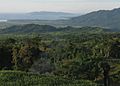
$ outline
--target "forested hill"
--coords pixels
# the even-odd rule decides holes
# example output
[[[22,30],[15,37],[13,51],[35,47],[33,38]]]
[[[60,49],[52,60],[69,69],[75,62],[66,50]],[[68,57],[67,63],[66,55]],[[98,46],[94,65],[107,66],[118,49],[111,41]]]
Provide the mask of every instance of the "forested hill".
[[[56,28],[52,26],[47,25],[43,25],[31,24],[28,24],[24,25],[16,25],[0,30],[0,33],[4,34],[15,33],[34,33],[32,32],[36,33],[41,32],[42,33],[47,32],[51,32],[56,31]]]
[[[70,33],[86,33],[87,32],[88,33],[105,32],[112,31],[110,29],[106,29],[98,27],[86,27],[88,26],[84,27],[69,27],[71,26],[63,27],[59,27],[59,28],[48,25],[44,25],[30,24],[27,24],[23,25],[16,25],[3,29],[0,30],[0,33],[3,34],[23,34],[38,33],[46,33],[55,32]]]
[[[92,26],[99,26],[115,29],[120,29],[119,26],[120,28],[120,8],[116,9],[110,10],[102,10],[89,13],[88,14],[77,17],[71,18],[68,23],[69,24],[83,26],[87,26],[85,25]]]

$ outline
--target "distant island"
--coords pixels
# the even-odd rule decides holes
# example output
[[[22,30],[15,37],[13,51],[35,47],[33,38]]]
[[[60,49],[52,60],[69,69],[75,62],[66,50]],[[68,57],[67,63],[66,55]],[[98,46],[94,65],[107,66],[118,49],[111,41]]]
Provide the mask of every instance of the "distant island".
[[[37,12],[23,13],[0,13],[0,20],[56,20],[63,19],[67,19],[81,15],[79,14],[70,13],[62,12],[55,12],[43,11],[39,11],[41,12]]]

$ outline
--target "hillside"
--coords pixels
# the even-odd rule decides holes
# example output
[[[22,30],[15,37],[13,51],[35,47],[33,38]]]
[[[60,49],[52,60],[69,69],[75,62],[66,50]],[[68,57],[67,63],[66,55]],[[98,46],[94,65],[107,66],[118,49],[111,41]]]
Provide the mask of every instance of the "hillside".
[[[87,33],[85,32],[90,33],[95,33],[104,32],[108,32],[112,30],[96,27],[69,27],[71,26],[65,27],[59,27],[59,28],[52,26],[48,25],[44,25],[32,24],[26,24],[24,25],[15,25],[8,27],[4,29],[1,29],[0,32],[2,34],[23,34],[38,33],[48,33],[53,32],[57,32],[61,33],[59,32],[64,33]]]
[[[88,14],[77,17],[71,18],[68,22],[68,24],[76,25],[79,26],[77,25],[82,26],[99,26],[109,28],[115,29],[119,29],[120,25],[119,22],[120,24],[120,8],[116,9],[110,10],[102,10],[89,13]]]
[[[71,85],[70,82],[73,83],[77,86],[81,85],[83,82],[83,86],[91,86],[85,81],[91,81],[89,82],[95,81],[98,85],[98,86],[103,84],[103,80],[104,76],[103,74],[104,70],[102,65],[101,63],[108,65],[111,67],[110,74],[110,84],[114,84],[111,86],[120,86],[120,52],[120,33],[107,33],[108,29],[104,29],[96,27],[84,27],[78,28],[72,27],[56,28],[52,26],[46,25],[42,25],[29,24],[25,25],[13,26],[2,30],[4,34],[4,35],[0,34],[0,67],[1,71],[0,72],[0,82],[1,86],[32,86],[37,85],[39,86],[39,84],[43,86],[54,86],[54,84],[57,84],[57,86],[68,86],[65,84],[69,83],[69,85],[70,86],[73,86],[73,84]],[[43,85],[45,81],[49,85]],[[35,29],[35,34],[27,34],[34,32]],[[86,80],[82,82],[81,83],[81,80]],[[113,83],[117,84],[119,85],[113,85],[115,84]],[[11,33],[10,31],[9,29],[11,29]],[[22,71],[22,74],[21,72],[17,71]],[[80,82],[79,84],[77,83]],[[95,85],[90,85],[93,86]]]
[[[48,32],[52,32],[56,31],[56,28],[52,26],[47,25],[43,25],[31,24],[28,24],[24,25],[16,25],[9,27],[5,29],[1,29],[0,32],[0,33],[5,34],[14,33],[18,34],[16,33],[41,33]]]
[[[74,16],[69,17],[68,14],[64,14],[68,17],[65,17],[70,19],[64,20],[53,20],[55,19],[50,15],[54,14],[53,13],[49,13],[48,11],[48,13],[51,17],[50,18],[53,18],[53,19],[49,20],[49,16],[44,18],[48,19],[48,20],[9,20],[7,23],[12,24],[30,24],[30,23],[42,25],[50,25],[59,27],[62,26],[80,26],[78,27],[88,26],[103,27],[115,30],[116,31],[120,31],[119,26],[120,28],[120,23],[119,25],[120,19],[120,8],[116,9],[110,10],[102,10],[96,11],[83,15],[82,14],[81,16],[75,15],[79,17],[74,17]],[[36,16],[40,15],[45,15],[45,13],[33,12],[35,13],[30,13],[30,15],[36,15]],[[57,16],[58,17],[62,14],[60,13],[56,13],[56,15],[54,17]],[[38,19],[42,18],[39,16],[39,18]]]

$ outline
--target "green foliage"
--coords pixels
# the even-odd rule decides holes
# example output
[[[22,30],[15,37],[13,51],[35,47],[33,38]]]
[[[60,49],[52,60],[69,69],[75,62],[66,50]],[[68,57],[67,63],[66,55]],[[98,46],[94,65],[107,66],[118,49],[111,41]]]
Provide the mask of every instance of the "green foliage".
[[[13,47],[13,54],[12,58],[13,56],[13,61],[12,61],[15,65],[15,69],[28,70],[28,68],[30,68],[32,66],[33,62],[34,61],[41,57],[40,55],[42,51],[40,51],[38,47],[26,44],[28,45],[24,46],[23,46],[19,48],[17,47]]]
[[[97,32],[101,33],[104,32],[108,32],[110,31],[103,28],[95,27],[69,27],[71,26],[65,27],[61,27],[63,28],[57,27],[59,28],[48,25],[44,25],[32,24],[27,24],[25,25],[17,25],[5,28],[6,29],[1,29],[0,32],[2,34],[37,34],[35,33],[40,34],[38,33],[43,34],[47,34],[45,33],[49,34],[47,33],[51,34],[55,33],[53,34],[60,34],[61,36],[61,33],[67,34],[68,33],[75,33],[73,34],[77,33],[75,34],[82,33],[80,34],[87,33],[99,33]]]
[[[46,32],[46,31],[41,34],[19,35],[14,35],[10,34],[5,35],[1,35],[0,40],[0,68],[3,70],[9,70],[7,69],[26,71],[34,73],[45,74],[56,75],[56,77],[63,77],[68,79],[81,80],[81,79],[95,81],[101,81],[103,78],[103,71],[100,65],[100,63],[105,61],[109,63],[111,67],[110,73],[110,77],[114,79],[118,82],[119,78],[115,79],[114,76],[118,75],[119,77],[119,72],[120,68],[119,67],[120,63],[116,63],[111,61],[115,59],[118,61],[120,60],[119,58],[120,42],[120,33],[117,33],[107,32],[100,28],[96,27],[85,27],[77,28],[69,27],[65,27],[63,28],[53,28],[56,30],[51,32]],[[49,26],[44,26],[29,24],[31,25],[16,26],[15,28],[19,27],[23,29],[23,28],[27,28],[31,27],[31,31],[35,28],[42,28],[41,30],[45,29],[43,27],[49,28]],[[113,63],[115,63],[114,66],[113,67]]]
[[[33,74],[17,71],[0,71],[0,85],[3,86],[55,86],[53,85],[58,86],[67,86],[65,85],[74,86],[72,85],[77,86],[82,86],[80,85],[85,86],[96,86],[98,85],[93,82],[86,80],[70,80],[62,77],[47,75],[48,76],[44,75]]]
[[[83,59],[79,60],[78,59],[76,60],[67,60],[62,63],[60,68],[55,72],[56,75],[60,75],[64,76],[68,78],[70,78],[74,79],[72,78],[77,79],[86,79],[93,80],[97,79],[100,75],[101,73],[101,69],[99,65],[102,60],[99,58],[88,58],[90,59],[86,59],[82,60]]]

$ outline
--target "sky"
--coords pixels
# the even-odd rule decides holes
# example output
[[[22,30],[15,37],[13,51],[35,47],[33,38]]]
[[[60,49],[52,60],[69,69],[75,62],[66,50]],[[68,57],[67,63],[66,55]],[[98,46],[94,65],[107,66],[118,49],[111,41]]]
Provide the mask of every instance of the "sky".
[[[109,10],[115,8],[119,8],[120,6],[120,0],[0,0],[0,13],[19,13],[23,12],[21,13],[31,12],[48,11],[63,12],[78,13],[87,13],[92,11],[103,10]]]

